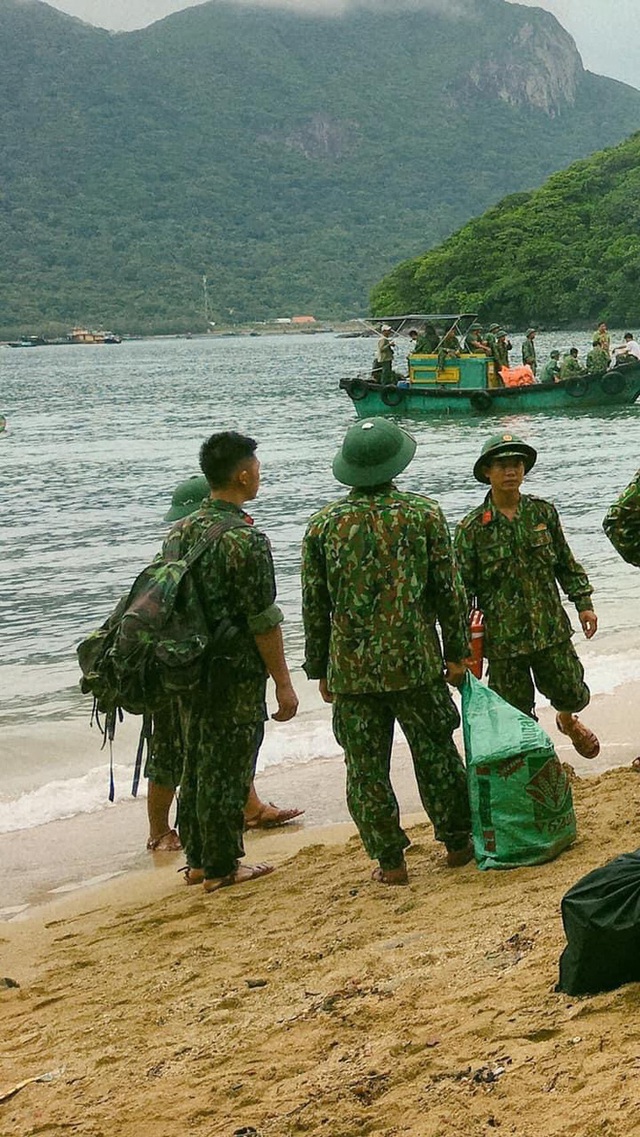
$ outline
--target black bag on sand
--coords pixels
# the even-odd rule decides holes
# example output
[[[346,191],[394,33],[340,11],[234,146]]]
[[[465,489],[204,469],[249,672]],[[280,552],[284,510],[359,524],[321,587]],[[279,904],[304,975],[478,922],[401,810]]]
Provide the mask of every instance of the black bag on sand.
[[[556,990],[572,995],[593,994],[613,989],[630,982],[640,982],[640,849],[632,853],[624,854],[581,878],[562,898],[562,919],[568,943],[560,959],[560,975]]]

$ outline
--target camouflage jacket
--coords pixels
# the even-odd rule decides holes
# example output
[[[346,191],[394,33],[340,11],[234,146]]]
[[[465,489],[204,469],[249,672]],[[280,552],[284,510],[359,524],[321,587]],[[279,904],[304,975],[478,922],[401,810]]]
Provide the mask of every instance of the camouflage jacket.
[[[537,363],[535,345],[533,340],[526,336],[521,347],[523,365],[530,365],[535,375]]]
[[[564,355],[560,364],[559,379],[564,380],[585,375],[585,370],[579,362],[577,358],[569,354]]]
[[[624,560],[640,568],[640,470],[635,478],[619,497],[609,510],[604,519],[603,524],[604,531],[616,550]]]
[[[485,616],[485,653],[489,659],[536,652],[568,639],[573,634],[570,621],[562,605],[557,581],[579,612],[591,608],[591,587],[585,571],[573,556],[564,536],[556,509],[552,504],[531,495],[522,495],[515,518],[511,521],[496,509],[489,493],[482,504],[465,517],[456,528],[454,546],[470,605],[474,597]]]
[[[338,693],[366,693],[412,689],[442,680],[442,652],[435,625],[440,624],[446,659],[457,663],[470,654],[463,587],[454,562],[450,536],[444,515],[435,501],[417,494],[401,492],[391,483],[376,490],[352,490],[347,497],[331,504],[311,518],[304,537],[302,555],[302,597],[306,647],[305,671],[310,678],[327,678],[331,690]]]
[[[554,359],[550,359],[543,367],[539,379],[540,383],[554,382],[559,375],[560,368],[558,362]]]
[[[605,371],[609,368],[610,357],[602,347],[596,345],[588,352],[586,360],[587,371],[591,373]]]
[[[163,551],[173,556],[182,555],[200,539],[211,525],[231,513],[247,518],[247,524],[227,530],[217,542],[198,559],[191,570],[205,614],[213,625],[222,617],[227,617],[240,629],[242,640],[238,662],[224,667],[224,674],[216,674],[212,684],[213,697],[207,709],[237,723],[257,721],[267,718],[265,698],[267,672],[255,642],[255,635],[267,632],[283,620],[283,614],[275,603],[276,589],[271,550],[267,537],[254,527],[247,515],[230,502],[208,499],[200,509],[175,525],[164,540]],[[203,700],[208,700],[210,695],[201,691]],[[198,701],[198,693],[194,693],[194,701]]]

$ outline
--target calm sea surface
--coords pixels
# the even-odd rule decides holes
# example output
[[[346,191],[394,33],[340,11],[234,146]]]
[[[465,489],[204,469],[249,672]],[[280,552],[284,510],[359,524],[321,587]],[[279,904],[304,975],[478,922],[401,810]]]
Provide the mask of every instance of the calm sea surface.
[[[162,519],[177,481],[197,472],[199,443],[214,430],[234,428],[258,438],[263,487],[251,511],[272,540],[289,659],[299,669],[303,656],[299,600],[299,546],[306,520],[313,511],[342,492],[331,476],[331,460],[347,425],[354,419],[351,402],[338,388],[338,379],[370,365],[372,340],[340,339],[331,334],[177,339],[133,342],[110,346],[65,346],[19,350],[0,348],[0,412],[7,416],[8,429],[0,438],[2,514],[0,724],[21,726],[48,721],[53,729],[88,712],[88,704],[78,691],[74,644],[102,621],[138,570],[153,556],[166,529]],[[533,415],[410,424],[419,444],[416,459],[400,480],[402,487],[436,496],[452,524],[483,496],[470,471],[484,439],[500,428],[522,435],[539,450],[539,461],[526,486],[557,503],[572,547],[592,578],[602,628],[592,643],[579,643],[593,690],[609,690],[625,679],[640,676],[638,637],[640,574],[619,560],[600,529],[603,514],[640,464],[640,408],[566,415]],[[304,711],[283,757],[290,761],[308,759],[330,739],[326,712],[302,677]],[[538,336],[538,356],[545,361],[551,348],[576,344],[583,353],[589,345],[586,333]],[[0,768],[0,800],[14,797],[11,761]],[[281,747],[266,758],[276,762],[283,754]]]

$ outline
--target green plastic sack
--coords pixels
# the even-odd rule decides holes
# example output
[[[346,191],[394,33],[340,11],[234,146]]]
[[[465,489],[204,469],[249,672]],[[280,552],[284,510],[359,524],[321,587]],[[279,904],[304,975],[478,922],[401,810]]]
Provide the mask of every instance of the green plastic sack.
[[[462,687],[462,719],[466,757],[475,856],[479,869],[504,868],[537,864],[553,859],[576,839],[576,822],[569,779],[558,759],[551,739],[534,720],[513,707],[467,672]]]

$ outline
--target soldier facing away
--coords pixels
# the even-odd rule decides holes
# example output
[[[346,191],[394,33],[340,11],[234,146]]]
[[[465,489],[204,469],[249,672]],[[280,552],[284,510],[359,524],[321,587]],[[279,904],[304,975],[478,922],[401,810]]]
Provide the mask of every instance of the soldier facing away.
[[[372,879],[392,886],[408,881],[404,850],[410,843],[399,822],[399,809],[389,775],[394,726],[398,721],[409,743],[421,800],[434,826],[436,839],[445,843],[449,867],[462,866],[472,858],[469,807],[464,767],[451,736],[460,719],[446,685],[442,651],[436,630],[436,619],[440,625],[449,682],[460,682],[469,650],[463,589],[455,566],[447,523],[435,500],[398,490],[392,480],[408,466],[417,448],[413,438],[387,419],[362,420],[349,429],[332,466],[336,480],[352,488],[348,496],[328,505],[310,519],[304,538],[302,556],[302,594],[306,649],[305,671],[310,679],[318,679],[322,699],[333,704],[333,730],[345,753],[348,807],[369,856],[379,862]]]
[[[485,622],[485,651],[489,666],[489,686],[509,703],[535,718],[535,688],[548,698],[555,709],[557,729],[570,738],[576,751],[585,758],[595,758],[599,751],[598,739],[575,715],[590,702],[590,692],[584,681],[584,669],[571,642],[572,628],[561,602],[558,583],[575,605],[585,637],[591,638],[597,630],[597,618],[591,603],[592,589],[584,569],[575,559],[564,536],[557,511],[552,504],[540,498],[519,493],[525,474],[531,470],[538,456],[535,449],[509,433],[489,438],[473,468],[476,480],[491,487],[482,504],[467,515],[456,527],[454,544],[469,603],[483,610]]]
[[[242,866],[244,813],[267,715],[265,699],[267,674],[273,677],[278,710],[272,717],[281,723],[295,716],[298,703],[285,660],[280,624],[284,618],[277,604],[274,571],[269,543],[241,507],[257,496],[261,478],[255,440],[231,431],[213,434],[200,449],[200,465],[213,495],[201,507],[172,529],[163,546],[173,555],[185,555],[217,522],[233,523],[197,560],[191,570],[204,612],[212,628],[221,617],[226,617],[238,630],[238,651],[222,668],[212,663],[200,687],[179,702],[184,749],[179,826],[179,834],[187,859],[186,883],[202,884],[206,892],[258,878],[272,871],[269,865]]]

